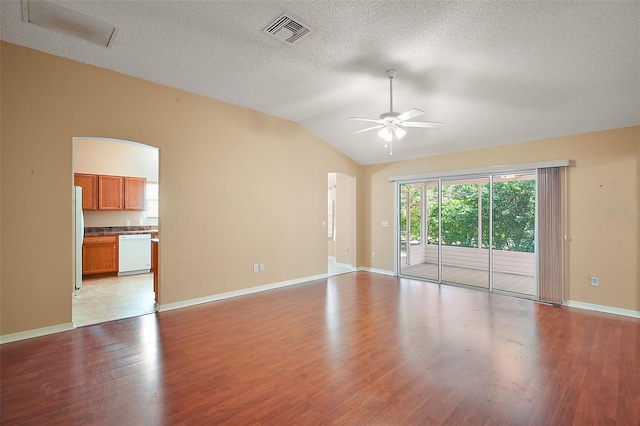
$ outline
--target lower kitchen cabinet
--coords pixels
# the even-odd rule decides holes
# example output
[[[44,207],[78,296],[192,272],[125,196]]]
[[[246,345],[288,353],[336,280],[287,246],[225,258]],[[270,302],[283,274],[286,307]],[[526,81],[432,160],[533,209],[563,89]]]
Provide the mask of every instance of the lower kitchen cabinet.
[[[83,275],[97,274],[114,272],[118,272],[118,243],[117,236],[103,236],[101,237],[85,237],[83,241],[82,256],[82,271]]]

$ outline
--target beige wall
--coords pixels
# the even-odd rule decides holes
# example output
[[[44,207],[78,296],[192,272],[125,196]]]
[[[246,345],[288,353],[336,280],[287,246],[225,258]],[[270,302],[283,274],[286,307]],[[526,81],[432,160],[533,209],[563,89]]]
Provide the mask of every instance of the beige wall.
[[[72,137],[101,137],[135,141],[160,148],[160,226],[162,238],[160,250],[160,304],[168,304],[260,285],[322,274],[327,272],[326,219],[327,172],[341,172],[358,177],[361,167],[294,123],[223,103],[3,42],[1,69],[1,179],[2,203],[1,216],[1,335],[71,322],[72,240],[71,235]],[[265,272],[252,273],[252,263],[265,263]]]
[[[394,185],[388,180],[390,176],[396,176],[489,166],[561,159],[572,159],[572,166],[568,171],[569,285],[567,298],[571,300],[626,309],[637,310],[640,306],[638,260],[638,235],[639,219],[636,213],[638,209],[638,168],[640,127],[627,128],[471,151],[407,161],[365,167],[362,189],[364,193],[364,230],[361,252],[377,251],[376,259],[361,257],[361,265],[384,270],[393,270],[393,201]],[[588,277],[596,273],[600,279],[600,287],[590,286]],[[606,215],[610,210],[624,210],[632,213],[621,216]],[[391,225],[388,229],[380,226],[381,220],[389,220]]]

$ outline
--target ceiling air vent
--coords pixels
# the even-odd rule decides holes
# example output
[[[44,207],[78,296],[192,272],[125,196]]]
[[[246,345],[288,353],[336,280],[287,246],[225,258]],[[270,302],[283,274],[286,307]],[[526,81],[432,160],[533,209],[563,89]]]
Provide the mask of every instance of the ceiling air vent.
[[[262,31],[289,45],[294,45],[313,31],[309,26],[298,20],[294,19],[284,13]]]

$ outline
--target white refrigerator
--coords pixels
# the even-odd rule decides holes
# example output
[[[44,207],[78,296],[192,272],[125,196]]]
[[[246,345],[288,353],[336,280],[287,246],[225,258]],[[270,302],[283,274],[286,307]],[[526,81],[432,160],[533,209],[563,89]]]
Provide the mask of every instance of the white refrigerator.
[[[73,269],[74,273],[73,286],[73,292],[76,293],[82,288],[82,248],[84,233],[84,220],[82,206],[82,188],[74,185],[72,194],[73,204]]]

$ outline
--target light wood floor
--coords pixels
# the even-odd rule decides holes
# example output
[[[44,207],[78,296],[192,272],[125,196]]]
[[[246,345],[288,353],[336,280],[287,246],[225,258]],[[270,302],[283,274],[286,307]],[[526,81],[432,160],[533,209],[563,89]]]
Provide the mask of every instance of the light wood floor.
[[[72,319],[76,327],[143,315],[155,312],[155,305],[153,287],[153,277],[151,273],[118,277],[116,276],[92,278],[84,278],[82,288],[72,299]]]
[[[298,425],[317,424],[412,425],[640,425],[640,320],[564,307],[551,307],[527,300],[425,282],[358,272],[265,292],[159,313],[84,327],[62,333],[0,345],[0,424],[78,424],[153,425],[169,424]]]

